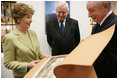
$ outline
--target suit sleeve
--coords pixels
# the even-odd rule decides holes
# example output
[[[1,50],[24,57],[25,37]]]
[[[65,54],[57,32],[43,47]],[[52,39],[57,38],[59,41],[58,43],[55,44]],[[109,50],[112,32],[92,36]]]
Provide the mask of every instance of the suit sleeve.
[[[78,22],[77,20],[75,23],[75,42],[76,46],[79,44],[80,40],[80,34]]]
[[[49,23],[47,23],[47,41],[50,46],[51,48],[52,46],[52,39],[50,29],[51,27]]]
[[[27,69],[28,63],[26,62],[20,62],[16,61],[16,56],[15,51],[16,53],[15,47],[13,42],[13,38],[8,37],[4,37],[3,41],[3,45],[4,59],[4,64],[6,68],[13,70],[17,70],[22,72],[23,71],[27,71]]]

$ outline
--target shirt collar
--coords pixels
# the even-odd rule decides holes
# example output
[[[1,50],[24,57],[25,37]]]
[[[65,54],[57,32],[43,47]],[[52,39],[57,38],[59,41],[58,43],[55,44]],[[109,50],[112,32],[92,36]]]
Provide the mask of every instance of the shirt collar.
[[[63,22],[64,26],[65,27],[66,18]],[[59,26],[59,28],[61,24],[59,20],[58,19]]]
[[[105,20],[112,12],[111,9],[109,12],[100,23],[100,27],[102,25]]]

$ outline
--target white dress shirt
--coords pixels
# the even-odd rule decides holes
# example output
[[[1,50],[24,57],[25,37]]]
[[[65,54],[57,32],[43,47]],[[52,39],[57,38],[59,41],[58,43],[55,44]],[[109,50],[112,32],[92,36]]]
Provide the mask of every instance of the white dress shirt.
[[[104,18],[100,23],[100,27],[102,25],[105,20],[112,12],[111,9],[110,11]]]
[[[63,22],[64,26],[65,27],[66,18]],[[58,19],[59,27],[61,26],[61,23]]]

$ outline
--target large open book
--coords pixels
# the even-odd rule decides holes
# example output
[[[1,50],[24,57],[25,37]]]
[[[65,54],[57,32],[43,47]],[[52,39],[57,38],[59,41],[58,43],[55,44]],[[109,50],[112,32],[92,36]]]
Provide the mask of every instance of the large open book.
[[[45,58],[33,68],[26,74],[24,78],[56,78],[54,77],[61,78],[96,78],[97,76],[93,66],[93,64],[98,57],[106,46],[112,37],[114,33],[115,27],[115,25],[112,26],[106,30],[102,32],[94,34],[90,36],[81,42],[80,43],[70,54],[63,56],[58,56],[54,57],[52,56],[48,58]]]

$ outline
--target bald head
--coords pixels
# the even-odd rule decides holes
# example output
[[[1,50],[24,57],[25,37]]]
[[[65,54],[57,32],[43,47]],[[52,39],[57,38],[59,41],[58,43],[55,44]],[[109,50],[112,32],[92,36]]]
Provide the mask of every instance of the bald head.
[[[98,6],[96,7],[101,7],[102,5],[107,6],[109,10],[111,9],[111,5],[110,1],[88,1],[87,4],[92,4]]]
[[[94,22],[96,22],[100,23],[107,14],[109,13],[110,9],[110,3],[107,1],[88,1],[87,3],[87,7],[86,5],[88,12],[88,16],[92,18]]]

